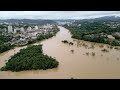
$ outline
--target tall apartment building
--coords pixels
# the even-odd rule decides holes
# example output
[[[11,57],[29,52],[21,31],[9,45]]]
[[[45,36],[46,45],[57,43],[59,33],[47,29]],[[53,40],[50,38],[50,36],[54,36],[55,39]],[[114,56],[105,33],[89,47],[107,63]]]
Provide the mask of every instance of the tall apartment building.
[[[8,26],[8,31],[9,33],[14,31],[13,30],[13,29],[11,25]]]

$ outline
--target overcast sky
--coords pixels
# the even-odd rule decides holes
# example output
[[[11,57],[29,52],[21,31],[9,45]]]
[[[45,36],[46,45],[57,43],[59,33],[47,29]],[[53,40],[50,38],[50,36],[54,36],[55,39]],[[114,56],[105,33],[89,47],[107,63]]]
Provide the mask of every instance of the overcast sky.
[[[112,15],[120,16],[120,11],[0,11],[0,19],[82,19],[93,18],[105,16],[114,16]]]

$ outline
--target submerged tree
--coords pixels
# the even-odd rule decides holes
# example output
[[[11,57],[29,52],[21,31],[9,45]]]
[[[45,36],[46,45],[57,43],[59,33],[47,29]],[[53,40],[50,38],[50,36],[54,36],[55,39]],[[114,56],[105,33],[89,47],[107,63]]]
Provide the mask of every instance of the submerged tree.
[[[95,56],[95,52],[92,52],[92,56]]]
[[[71,50],[72,53],[74,53],[74,50]]]
[[[73,45],[74,43],[73,42],[69,42],[69,45]]]
[[[101,51],[106,52],[110,52],[106,49],[102,49]]]
[[[68,41],[66,40],[61,41],[64,43],[68,43]]]
[[[86,55],[89,55],[89,52],[86,52]]]

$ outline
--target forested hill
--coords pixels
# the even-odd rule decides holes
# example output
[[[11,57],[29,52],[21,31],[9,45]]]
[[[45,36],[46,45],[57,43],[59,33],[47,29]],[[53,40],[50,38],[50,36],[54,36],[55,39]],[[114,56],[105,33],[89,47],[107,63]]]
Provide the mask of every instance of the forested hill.
[[[36,19],[6,19],[4,20],[0,20],[0,22],[15,23],[18,22],[19,23],[23,22],[24,23],[30,23],[43,24],[55,24],[56,22],[52,20],[44,20],[40,19],[34,20]]]
[[[103,17],[91,19],[87,19],[75,20],[77,21],[73,23],[76,24],[82,22],[99,22],[97,21],[101,22],[99,21],[104,22],[102,21],[108,22],[106,21],[110,22],[108,21],[120,22],[120,17],[116,16],[105,16]]]

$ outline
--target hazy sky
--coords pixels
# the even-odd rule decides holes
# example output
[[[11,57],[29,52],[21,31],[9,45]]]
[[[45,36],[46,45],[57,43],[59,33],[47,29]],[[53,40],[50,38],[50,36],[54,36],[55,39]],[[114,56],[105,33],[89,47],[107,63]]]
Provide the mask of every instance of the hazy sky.
[[[120,11],[0,11],[0,19],[82,19],[87,18],[85,19],[90,18],[105,16],[111,16],[113,15],[120,16]]]

